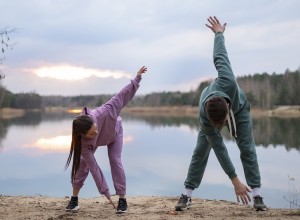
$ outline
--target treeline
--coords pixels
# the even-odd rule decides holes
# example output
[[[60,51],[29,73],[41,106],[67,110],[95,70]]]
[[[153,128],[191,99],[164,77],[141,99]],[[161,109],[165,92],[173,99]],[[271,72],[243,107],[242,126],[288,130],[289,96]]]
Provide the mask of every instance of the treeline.
[[[237,77],[237,81],[239,85],[244,91],[252,106],[263,109],[271,109],[277,106],[284,105],[300,105],[300,68],[295,71],[286,70],[285,74],[278,74],[274,73],[270,75],[267,73],[250,75],[242,77]],[[170,106],[183,105],[198,106],[200,95],[202,91],[211,81],[203,81],[196,90],[184,93],[182,92],[172,92],[154,93],[141,97],[136,98],[133,103],[134,105],[153,106],[165,106],[172,105]]]
[[[243,77],[238,78],[238,82],[240,86],[245,92],[248,98],[252,105],[264,109],[270,109],[275,106],[282,105],[300,105],[300,67],[298,70],[293,72],[288,70],[283,74],[279,75],[274,73],[271,76],[266,73]]]
[[[295,71],[286,70],[284,74],[270,74],[266,73],[250,75],[242,77],[237,77],[237,82],[246,94],[252,106],[263,109],[270,109],[280,105],[300,105],[300,68]],[[1,108],[5,107],[27,109],[42,109],[48,107],[66,107],[70,108],[86,106],[92,107],[99,106],[106,102],[114,94],[108,95],[91,95],[69,96],[41,96],[33,92],[29,93],[22,93],[14,94],[0,87],[0,106]],[[132,102],[130,102],[129,106],[194,106],[198,106],[199,98],[202,91],[211,81],[205,81],[200,83],[197,89],[187,92],[167,92],[153,93],[142,96],[137,95]]]
[[[7,107],[11,108],[24,109],[26,110],[31,109],[39,109],[42,107],[43,97],[33,92],[29,93],[22,93],[14,94],[7,90],[2,87],[0,87],[0,107],[2,108]]]

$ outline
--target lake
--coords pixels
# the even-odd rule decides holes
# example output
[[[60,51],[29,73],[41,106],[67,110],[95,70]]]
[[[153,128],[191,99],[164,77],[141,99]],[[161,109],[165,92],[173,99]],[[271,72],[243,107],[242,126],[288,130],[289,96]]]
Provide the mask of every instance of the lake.
[[[43,195],[51,197],[59,197],[70,196],[72,191],[70,180],[70,168],[64,172],[64,167],[69,151],[71,136],[71,126],[74,115],[65,113],[36,113],[32,112],[18,118],[0,120],[0,195]],[[124,131],[123,162],[127,178],[127,195],[132,196],[142,195],[149,196],[180,196],[184,189],[184,182],[190,161],[196,142],[199,127],[197,119],[192,117],[166,117],[152,116],[122,115]],[[262,118],[254,119],[254,132],[259,163],[262,179],[262,191],[264,200],[268,207],[279,208],[299,208],[300,204],[300,118]],[[193,197],[209,199],[236,201],[234,191],[231,182],[223,171],[216,158],[213,151],[211,152],[201,186],[194,191]],[[224,129],[223,134],[225,142],[239,178],[245,182],[238,148],[233,140],[229,136],[228,132]],[[114,193],[106,147],[99,147],[95,156],[110,186],[111,193]],[[100,195],[90,174],[80,194],[81,197],[96,197]]]

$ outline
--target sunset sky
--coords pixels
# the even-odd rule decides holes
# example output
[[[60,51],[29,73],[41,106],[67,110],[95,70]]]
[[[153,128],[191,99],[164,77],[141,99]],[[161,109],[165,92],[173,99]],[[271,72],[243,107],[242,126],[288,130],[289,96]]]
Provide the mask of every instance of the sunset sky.
[[[216,77],[216,72],[212,60],[212,54],[214,34],[205,25],[209,16],[216,15],[222,23],[227,22],[227,27],[225,33],[226,44],[232,66],[236,76],[267,72],[284,73],[286,69],[297,70],[300,66],[299,52],[300,48],[300,0],[254,0],[236,1],[214,0],[164,0],[12,0],[6,1],[0,0],[0,29],[7,27],[16,28],[15,32],[10,34],[11,41],[16,43],[13,50],[5,53],[6,58],[0,68],[7,75],[0,83],[7,89],[15,93],[24,92],[35,92],[42,95],[73,95],[96,94],[112,94],[118,91],[132,79],[140,67],[144,65],[148,67],[148,71],[144,77],[138,94],[147,94],[152,92],[171,91],[187,91],[197,88],[201,81]]]

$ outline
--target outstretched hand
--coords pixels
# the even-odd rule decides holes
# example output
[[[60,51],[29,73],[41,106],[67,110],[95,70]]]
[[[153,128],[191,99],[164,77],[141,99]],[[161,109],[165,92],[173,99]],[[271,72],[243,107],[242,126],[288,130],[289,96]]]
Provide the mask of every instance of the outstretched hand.
[[[141,67],[139,71],[137,73],[138,76],[140,76],[146,72],[147,71],[147,67],[143,66],[144,67]]]
[[[111,198],[108,198],[109,202],[113,207],[115,210],[116,208],[116,207]]]
[[[250,197],[249,192],[251,192],[251,189],[241,182],[240,181],[237,176],[236,178],[232,179],[232,183],[233,183],[237,199],[238,202],[242,201],[241,202],[244,204],[248,204],[248,202],[251,202],[251,198]]]
[[[224,23],[222,26],[216,16],[212,17],[211,16],[207,19],[208,21],[211,25],[206,24],[207,27],[211,29],[214,33],[221,32],[223,33],[225,30],[227,23]]]

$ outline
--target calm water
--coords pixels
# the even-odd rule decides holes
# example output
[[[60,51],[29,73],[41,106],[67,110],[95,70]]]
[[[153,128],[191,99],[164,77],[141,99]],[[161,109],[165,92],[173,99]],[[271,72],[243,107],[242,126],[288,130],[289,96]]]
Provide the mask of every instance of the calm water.
[[[70,175],[70,169],[64,172],[64,166],[69,151],[72,115],[66,114],[51,114],[31,113],[20,118],[0,120],[0,194],[9,195],[41,195],[61,197],[71,194]],[[123,115],[124,138],[123,159],[127,177],[128,188],[127,195],[147,195],[178,196],[185,190],[183,185],[191,157],[196,141],[198,129],[197,119],[185,117],[180,118],[162,117],[143,117]],[[300,141],[299,137],[300,125],[300,119],[261,118],[254,120],[254,130],[257,146],[257,152],[261,171],[264,200],[269,207],[279,208],[299,208],[300,202]],[[193,195],[201,198],[236,201],[235,194],[231,182],[223,171],[212,150],[202,184],[195,191]],[[224,130],[225,142],[240,179],[245,181],[239,155],[239,150],[235,144]],[[114,193],[108,160],[106,147],[100,147],[96,153],[96,158],[110,185],[111,192]],[[97,197],[99,193],[90,174],[79,196],[84,197]],[[297,204],[291,206],[290,201]]]

